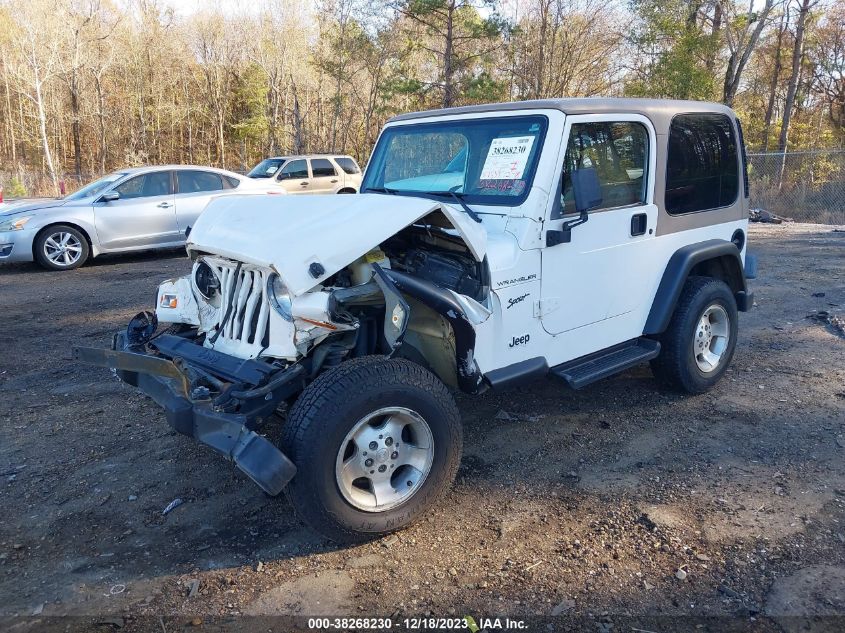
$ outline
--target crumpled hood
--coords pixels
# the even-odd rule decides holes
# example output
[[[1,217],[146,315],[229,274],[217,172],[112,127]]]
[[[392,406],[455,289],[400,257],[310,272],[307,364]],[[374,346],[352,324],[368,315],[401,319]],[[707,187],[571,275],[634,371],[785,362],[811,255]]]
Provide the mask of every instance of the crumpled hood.
[[[51,208],[64,206],[66,202],[65,200],[53,198],[45,198],[43,199],[26,199],[9,201],[0,203],[0,217],[10,217],[33,211],[42,211]]]
[[[480,261],[485,256],[487,236],[483,224],[475,222],[461,211],[440,202],[418,197],[376,194],[273,196],[233,196],[217,198],[211,201],[192,228],[187,245],[188,251],[202,251],[276,270],[294,296],[302,294],[366,253],[402,229],[435,210],[441,210],[464,239],[474,256]],[[309,266],[316,262],[323,267],[324,273],[316,278],[309,273]]]

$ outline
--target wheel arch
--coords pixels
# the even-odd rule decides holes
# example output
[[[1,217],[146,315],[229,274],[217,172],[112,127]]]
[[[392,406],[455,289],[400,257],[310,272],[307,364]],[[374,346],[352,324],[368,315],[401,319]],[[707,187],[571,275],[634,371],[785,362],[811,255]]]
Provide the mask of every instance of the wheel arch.
[[[476,336],[474,327],[460,303],[449,293],[428,281],[395,270],[384,270],[385,274],[393,283],[398,291],[421,304],[434,313],[450,328],[454,341],[454,379],[446,374],[442,360],[443,352],[421,349],[419,345],[412,345],[441,380],[449,384],[454,384],[462,391],[469,393],[476,393],[483,389],[482,374],[475,360],[475,350]],[[411,308],[411,321],[415,320],[414,310]]]
[[[76,222],[70,221],[54,221],[42,227],[36,234],[32,242],[32,252],[33,260],[36,260],[36,244],[39,237],[46,231],[51,228],[58,226],[67,226],[76,229],[82,234],[89,246],[90,257],[93,258],[100,252],[94,243],[88,230]]]
[[[714,278],[725,282],[734,294],[740,311],[746,311],[750,308],[752,295],[748,291],[740,252],[732,242],[724,240],[715,239],[688,245],[677,250],[668,261],[653,301],[644,329],[643,335],[657,335],[663,333],[667,328],[686,280],[690,276],[701,276]]]

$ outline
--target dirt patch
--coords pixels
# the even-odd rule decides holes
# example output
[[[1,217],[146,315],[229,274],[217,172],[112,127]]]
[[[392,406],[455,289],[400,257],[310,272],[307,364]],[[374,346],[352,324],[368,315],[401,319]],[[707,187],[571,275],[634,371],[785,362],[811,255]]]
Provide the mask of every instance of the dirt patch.
[[[106,616],[122,619],[122,631],[161,630],[182,630],[194,619],[234,618],[247,613],[375,615],[558,615],[572,630],[678,630],[678,622],[719,623],[710,630],[777,630],[790,607],[812,598],[812,613],[845,615],[839,595],[823,588],[841,580],[845,553],[845,340],[809,314],[845,312],[845,237],[825,227],[782,225],[752,227],[749,243],[760,256],[755,309],[741,316],[739,346],[731,371],[714,391],[693,398],[659,390],[645,366],[574,393],[552,379],[510,392],[458,398],[465,427],[466,453],[455,488],[430,515],[397,536],[354,548],[336,548],[301,526],[283,497],[270,499],[214,453],[171,431],[156,404],[103,371],[76,365],[69,356],[73,344],[108,346],[112,334],[149,303],[160,280],[188,273],[190,263],[178,253],[109,258],[67,274],[55,275],[27,266],[0,268],[0,424],[0,488],[4,512],[0,528],[0,615],[79,615],[87,631]],[[15,623],[24,630],[46,630],[41,619]],[[177,497],[184,502],[164,517],[161,511]],[[277,436],[280,419],[267,432]]]
[[[262,616],[291,615],[312,615],[345,613],[351,611],[351,592],[356,584],[347,573],[339,570],[330,570],[307,576],[281,584],[266,591],[244,608],[243,615]]]
[[[820,565],[804,568],[791,576],[776,580],[766,599],[765,612],[779,623],[787,632],[811,630],[816,631],[842,631],[842,620],[831,616],[841,616],[845,611],[845,567]]]

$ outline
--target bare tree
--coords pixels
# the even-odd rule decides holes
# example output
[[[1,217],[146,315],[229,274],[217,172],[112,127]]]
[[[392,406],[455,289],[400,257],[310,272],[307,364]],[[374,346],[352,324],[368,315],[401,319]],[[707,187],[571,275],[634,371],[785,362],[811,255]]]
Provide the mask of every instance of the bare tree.
[[[811,10],[820,0],[797,0],[799,7],[796,18],[794,39],[791,66],[791,73],[784,105],[783,115],[778,145],[778,151],[785,153],[788,142],[789,129],[793,112],[800,76],[801,63],[804,52],[804,38],[807,21]],[[785,167],[785,155],[783,163],[781,173]]]
[[[614,80],[615,52],[621,47],[622,29],[616,14],[602,0],[535,0],[527,6],[527,13],[518,23],[520,38],[516,43],[515,67],[517,95],[524,98],[542,98],[556,96],[591,96],[607,92]]]
[[[206,12],[194,17],[191,24],[193,50],[197,56],[202,74],[204,78],[203,89],[213,117],[217,146],[217,161],[221,167],[226,167],[226,129],[229,99],[238,62],[240,44],[233,24],[227,22],[223,16],[216,13]]]
[[[770,21],[770,16],[773,9],[776,5],[774,0],[766,0],[762,7],[755,11],[755,0],[749,0],[747,12],[742,16],[732,16],[732,10],[735,6],[730,2],[718,2],[717,7],[722,7],[719,16],[726,14],[728,24],[725,29],[726,40],[729,53],[724,81],[723,94],[723,103],[732,106],[741,81],[742,74],[759,40],[761,34]],[[730,24],[739,24],[735,29]]]
[[[827,102],[827,117],[841,135],[845,130],[845,2],[840,0],[827,15],[825,20],[817,32],[812,53],[814,70],[814,89]]]
[[[62,46],[61,35],[55,15],[54,4],[45,0],[18,0],[10,5],[14,16],[18,17],[16,34],[12,39],[12,46],[17,54],[18,65],[12,67],[12,73],[16,80],[18,92],[34,106],[37,120],[37,131],[45,164],[56,196],[59,192],[59,181],[47,129],[47,85],[56,75],[59,70],[60,53]],[[52,20],[44,16],[53,16]]]
[[[778,29],[774,54],[774,61],[769,88],[768,98],[764,117],[763,140],[763,147],[764,151],[768,150],[770,137],[770,129],[773,118],[778,86],[783,68],[781,56],[784,35],[786,30],[785,21],[789,11],[784,11],[781,15],[780,23]]]

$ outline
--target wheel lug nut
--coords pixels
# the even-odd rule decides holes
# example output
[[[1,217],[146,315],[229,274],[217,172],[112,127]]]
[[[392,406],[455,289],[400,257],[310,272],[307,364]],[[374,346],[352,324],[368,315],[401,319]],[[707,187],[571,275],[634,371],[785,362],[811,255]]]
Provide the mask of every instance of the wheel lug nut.
[[[378,471],[381,473],[385,472],[387,469],[386,465],[383,464],[379,466]]]
[[[373,459],[369,458],[364,461],[365,467],[370,467],[374,464]]]
[[[385,444],[386,446],[390,446],[393,444],[393,440],[392,437],[387,437],[385,440]]]
[[[398,457],[398,453],[399,452],[395,451],[391,454],[391,459],[396,459]]]
[[[372,440],[369,444],[369,448],[372,450],[376,450],[378,446],[377,442],[373,441]]]

